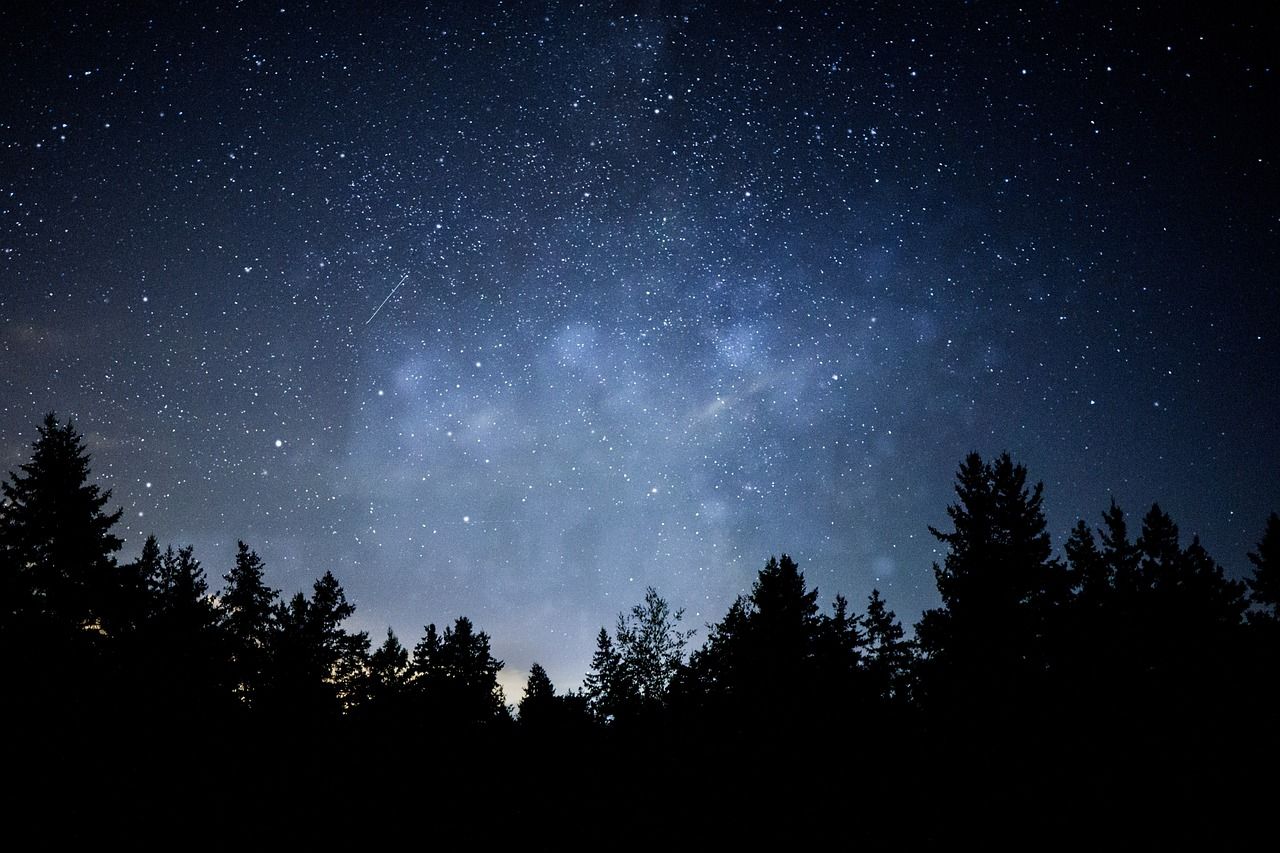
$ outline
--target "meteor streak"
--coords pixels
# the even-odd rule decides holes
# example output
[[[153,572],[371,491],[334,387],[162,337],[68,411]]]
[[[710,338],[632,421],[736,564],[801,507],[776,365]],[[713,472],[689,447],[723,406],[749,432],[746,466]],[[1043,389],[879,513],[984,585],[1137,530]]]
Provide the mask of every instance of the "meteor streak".
[[[366,326],[373,321],[373,320],[401,286],[405,283],[409,275],[406,271],[402,276],[400,280],[384,299],[366,322]]]

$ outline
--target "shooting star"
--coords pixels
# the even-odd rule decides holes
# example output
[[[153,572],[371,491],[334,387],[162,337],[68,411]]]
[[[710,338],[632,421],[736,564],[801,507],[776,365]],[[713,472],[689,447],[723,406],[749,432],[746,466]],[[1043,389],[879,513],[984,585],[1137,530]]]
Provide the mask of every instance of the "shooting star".
[[[401,286],[407,281],[409,274],[406,272],[399,281],[365,323],[366,326],[373,321],[373,320]]]

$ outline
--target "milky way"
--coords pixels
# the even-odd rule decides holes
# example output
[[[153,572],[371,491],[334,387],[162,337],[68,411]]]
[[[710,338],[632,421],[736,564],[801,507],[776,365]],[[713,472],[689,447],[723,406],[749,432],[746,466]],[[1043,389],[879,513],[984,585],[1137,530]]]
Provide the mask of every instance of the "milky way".
[[[926,5],[458,4],[378,12],[323,4],[199,5],[137,12],[4,11],[0,39],[0,450],[9,469],[23,461],[43,412],[74,416],[124,517],[125,558],[153,531],[165,542],[191,543],[212,577],[227,571],[239,537],[265,557],[270,582],[291,593],[331,568],[358,606],[357,626],[416,640],[423,624],[468,614],[490,634],[514,681],[538,659],[562,687],[580,680],[597,630],[654,585],[697,626],[718,619],[771,553],[790,552],[823,593],[860,601],[877,586],[906,622],[935,601],[929,524],[943,525],[954,471],[965,452],[1010,452],[1046,483],[1048,515],[1059,540],[1079,514],[1095,520],[1112,495],[1136,513],[1156,499],[1237,576],[1277,496],[1277,170],[1276,32],[1246,14],[1199,20],[1097,8]]]

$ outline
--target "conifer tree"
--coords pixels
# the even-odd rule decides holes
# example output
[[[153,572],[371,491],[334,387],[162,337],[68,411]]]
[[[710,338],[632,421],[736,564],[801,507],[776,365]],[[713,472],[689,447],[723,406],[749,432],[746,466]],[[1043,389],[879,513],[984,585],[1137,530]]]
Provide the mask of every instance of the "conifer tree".
[[[1136,590],[1140,582],[1138,572],[1141,555],[1137,546],[1130,541],[1125,513],[1112,497],[1108,510],[1103,515],[1104,526],[1099,530],[1102,546],[1101,551],[1107,575],[1114,589],[1122,596],[1130,595]]]
[[[1247,580],[1251,593],[1251,598],[1254,604],[1261,608],[1268,609],[1272,618],[1280,616],[1280,516],[1273,511],[1268,518],[1262,539],[1257,544],[1257,550],[1248,554],[1248,558],[1254,567],[1252,577]]]
[[[597,643],[585,681],[583,691],[587,699],[588,708],[598,721],[607,722],[615,718],[618,712],[632,703],[626,684],[621,677],[621,658],[607,630],[602,627],[597,636]]]
[[[240,540],[234,566],[224,577],[226,585],[219,599],[221,623],[229,644],[230,662],[236,693],[243,701],[252,703],[256,691],[262,687],[269,648],[277,614],[275,606],[279,593],[265,584],[265,567],[259,556]]]
[[[531,667],[523,696],[519,704],[519,715],[521,724],[527,726],[543,725],[549,721],[554,713],[557,698],[554,687],[545,669],[541,664],[534,662]]]
[[[894,612],[888,608],[878,589],[873,589],[868,599],[867,610],[861,621],[865,634],[864,646],[867,666],[876,695],[883,700],[905,702],[909,697],[909,683],[912,658],[912,645],[905,638],[905,633]]]
[[[352,707],[358,700],[365,676],[369,642],[366,632],[348,633],[342,624],[355,613],[355,606],[347,601],[344,590],[329,571],[314,583],[311,597],[298,592],[290,600],[275,607],[274,629],[270,642],[270,676],[273,700],[279,709],[310,716],[332,716]]]
[[[459,724],[488,723],[506,720],[509,716],[502,689],[497,680],[497,675],[505,664],[491,655],[489,637],[484,631],[477,632],[468,617],[460,617],[440,635],[434,624],[427,625],[424,637],[415,647],[411,666],[410,691],[415,704],[431,716]]]
[[[1082,518],[1072,530],[1064,548],[1067,559],[1067,567],[1071,586],[1077,593],[1082,603],[1099,604],[1109,596],[1112,584],[1110,567],[1098,547],[1092,531]]]
[[[1042,508],[1043,483],[1028,488],[1026,468],[1013,463],[1007,452],[988,465],[977,453],[969,455],[959,469],[955,490],[959,500],[946,509],[955,529],[946,533],[930,526],[930,532],[949,548],[942,565],[933,567],[944,607],[925,612],[917,631],[921,644],[932,659],[951,659],[957,666],[1040,666],[1043,658],[1043,634],[1052,611],[1067,601],[1069,576],[1051,556],[1051,545]]]
[[[0,569],[4,569],[3,590],[6,596],[0,618],[9,621],[24,613],[24,618],[51,620],[65,627],[102,629],[102,617],[107,616],[119,594],[120,581],[114,556],[123,543],[112,531],[123,511],[105,512],[112,494],[89,482],[91,458],[71,420],[62,425],[51,412],[39,426],[30,461],[20,465],[0,486],[0,550],[4,555]]]
[[[385,640],[369,657],[368,672],[364,699],[377,705],[390,705],[397,704],[403,695],[409,672],[409,653],[400,642],[394,631],[388,628]]]

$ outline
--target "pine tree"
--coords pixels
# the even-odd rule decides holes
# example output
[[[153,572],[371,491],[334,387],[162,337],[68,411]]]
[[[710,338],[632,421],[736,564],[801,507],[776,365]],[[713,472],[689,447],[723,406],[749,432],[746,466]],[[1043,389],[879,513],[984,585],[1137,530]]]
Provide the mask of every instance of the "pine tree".
[[[549,722],[554,712],[557,698],[554,687],[546,671],[538,662],[532,664],[522,699],[519,704],[519,715],[521,724],[527,726],[538,726]]]
[[[379,705],[397,705],[404,693],[409,672],[409,654],[393,631],[389,627],[385,640],[369,657],[367,686],[365,692],[366,701]]]
[[[275,605],[279,592],[267,586],[264,581],[265,567],[261,559],[240,540],[234,566],[224,577],[226,585],[219,599],[221,624],[229,643],[231,669],[237,694],[244,701],[252,703],[256,691],[263,686],[268,651],[277,615]]]
[[[151,691],[159,701],[176,705],[175,714],[216,715],[221,709],[221,700],[227,696],[227,649],[203,568],[189,545],[176,551],[170,546],[161,553],[154,537],[149,537],[135,566],[148,591],[149,610],[137,633],[137,653],[142,657]],[[157,724],[177,727],[183,723],[176,717]]]
[[[151,596],[157,597],[163,582],[162,577],[162,554],[157,540],[154,535],[148,535],[140,555],[135,564],[138,574],[144,581]]]
[[[1262,539],[1257,544],[1257,551],[1248,554],[1248,558],[1254,567],[1252,577],[1247,580],[1251,593],[1252,602],[1260,608],[1268,608],[1272,618],[1280,617],[1280,517],[1273,511],[1268,518]]]
[[[838,597],[832,617],[820,617],[817,601],[818,589],[809,589],[797,563],[784,553],[780,558],[771,557],[758,573],[749,595],[738,597],[724,618],[710,629],[707,642],[690,659],[687,692],[695,693],[705,725],[733,738],[754,738],[803,717],[827,724],[835,723],[841,711],[857,704],[855,697],[859,692],[859,627]],[[767,737],[757,743],[768,744]]]
[[[1109,508],[1103,515],[1104,527],[1099,530],[1102,546],[1102,555],[1107,574],[1115,590],[1123,596],[1132,594],[1139,585],[1138,567],[1141,560],[1141,555],[1136,545],[1130,541],[1125,514],[1112,497]]]
[[[806,656],[818,623],[818,589],[807,590],[804,575],[789,555],[783,554],[780,559],[770,558],[755,580],[748,600],[752,610],[752,619],[758,630],[768,635],[770,644],[779,657],[797,659]]]
[[[903,702],[909,698],[910,671],[912,659],[912,644],[905,639],[905,633],[894,612],[888,609],[878,589],[874,589],[868,599],[867,609],[862,621],[865,637],[866,664],[876,694],[881,700]]]
[[[491,655],[489,637],[484,631],[477,632],[468,617],[459,617],[451,627],[446,627],[443,634],[438,634],[434,624],[428,625],[424,637],[415,647],[411,669],[410,690],[413,701],[427,714],[439,720],[460,724],[492,723],[507,720],[509,716],[502,689],[497,680],[497,675],[505,664]]]
[[[414,646],[409,678],[411,683],[419,693],[424,692],[426,685],[440,677],[440,653],[441,639],[434,623],[425,626],[423,638]]]
[[[1143,518],[1141,534],[1136,543],[1140,558],[1138,574],[1141,586],[1147,590],[1164,590],[1176,583],[1178,564],[1181,553],[1178,528],[1169,515],[1162,510],[1158,504],[1154,504]]]
[[[176,552],[169,546],[159,562],[157,575],[152,578],[150,583],[154,605],[160,611],[182,617],[190,617],[198,612],[197,619],[202,623],[206,620],[209,607],[207,578],[199,561],[195,559],[193,546],[187,545]]]
[[[366,632],[348,633],[341,625],[356,612],[354,605],[347,601],[344,590],[329,571],[314,583],[311,598],[299,593],[275,607],[274,628],[269,645],[271,700],[278,710],[307,717],[333,716],[355,705],[364,684],[369,642]]]
[[[1096,605],[1109,597],[1112,585],[1111,569],[1098,547],[1092,531],[1084,520],[1079,520],[1073,529],[1064,547],[1068,562],[1068,572],[1072,588],[1076,590],[1081,601]]]
[[[741,704],[742,674],[747,671],[750,654],[750,622],[749,603],[744,596],[738,595],[722,620],[709,626],[707,640],[690,657],[685,698],[695,704],[705,704],[704,712],[718,717],[724,715],[730,708]]]
[[[860,620],[851,613],[847,599],[838,593],[833,600],[831,614],[825,614],[818,620],[813,638],[813,656],[812,665],[815,682],[811,691],[816,725],[847,725],[849,713],[860,713],[866,706],[869,698],[862,650],[866,640]]]
[[[332,686],[334,694],[342,707],[349,707],[354,700],[358,680],[362,677],[368,657],[369,638],[366,632],[349,633],[341,625],[355,613],[355,606],[346,599],[345,592],[332,573],[326,572],[314,585],[309,608],[308,632],[315,651],[317,667],[323,681]]]
[[[1006,452],[989,465],[977,454],[970,454],[959,469],[955,488],[959,501],[946,509],[955,529],[946,533],[930,526],[929,531],[949,548],[942,566],[933,567],[944,608],[926,611],[917,631],[922,645],[932,658],[950,658],[967,666],[1041,666],[1043,657],[1043,635],[1053,610],[1063,605],[1069,596],[1067,572],[1051,557],[1051,545],[1042,508],[1043,483],[1028,489],[1026,468],[1014,464]]]
[[[597,644],[583,688],[589,710],[598,721],[607,722],[615,718],[619,710],[631,705],[631,698],[621,677],[621,658],[607,630],[602,627],[597,636]]]
[[[112,531],[123,511],[104,512],[112,494],[89,482],[90,457],[71,420],[62,426],[51,412],[38,429],[30,461],[19,466],[20,473],[11,472],[0,488],[4,500],[0,511],[0,550],[5,554],[1,564],[6,573],[2,587],[6,597],[0,617],[8,624],[15,619],[49,620],[67,627],[102,630],[102,617],[108,614],[119,594],[115,555],[123,543]]]
[[[832,604],[832,613],[821,618],[818,633],[820,666],[829,678],[838,678],[858,670],[862,663],[861,651],[868,638],[864,635],[862,621],[850,614],[847,598],[837,593]]]

